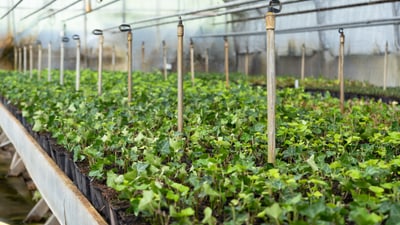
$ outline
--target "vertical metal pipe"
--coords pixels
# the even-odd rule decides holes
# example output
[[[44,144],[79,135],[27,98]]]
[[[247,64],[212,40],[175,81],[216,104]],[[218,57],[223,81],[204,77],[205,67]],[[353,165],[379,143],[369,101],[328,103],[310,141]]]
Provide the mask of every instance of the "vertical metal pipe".
[[[344,70],[344,50],[345,36],[343,30],[344,29],[339,29],[340,36],[340,40],[339,59],[339,69],[338,73],[340,86],[340,109],[343,114],[344,112]]]
[[[33,77],[33,47],[31,43],[29,46],[29,59],[30,75],[30,79],[34,78]]]
[[[24,44],[23,49],[23,73],[26,74],[27,70],[27,48]]]
[[[16,71],[17,70],[18,62],[18,52],[17,47],[14,47],[14,68],[12,68]]]
[[[115,53],[116,55],[115,51],[115,47],[113,44],[112,51],[112,63],[111,61],[112,67],[112,71],[115,72],[115,63],[116,65],[115,57],[116,59]]]
[[[79,36],[77,35],[73,35],[73,38],[76,42],[76,69],[75,90],[78,91],[79,91],[80,87],[80,45],[81,45]]]
[[[302,52],[301,67],[301,80],[304,80],[305,76],[305,44],[303,44],[302,47]]]
[[[132,98],[132,33],[130,30],[128,33],[128,102],[131,102]]]
[[[245,59],[245,66],[244,64],[245,68],[245,74],[247,78],[249,74],[249,50],[247,46],[246,50]]]
[[[141,48],[141,58],[142,64],[141,68],[142,66],[142,71],[145,71],[145,43],[143,40]]]
[[[177,78],[178,94],[178,132],[183,133],[183,81],[183,45],[184,27],[181,18],[179,18],[179,22],[177,30],[178,41],[177,52],[177,66],[178,80]]]
[[[102,71],[103,65],[102,61],[103,51],[103,46],[104,40],[103,31],[98,29],[94,29],[92,33],[99,36],[99,45],[98,62],[98,95],[101,96],[102,94]]]
[[[384,66],[383,83],[383,89],[386,90],[387,86],[387,82],[388,66],[388,42],[386,42],[385,49]]]
[[[192,39],[190,39],[190,60],[191,74],[191,78],[192,84],[194,87],[195,83],[194,64],[194,44]]]
[[[226,88],[229,88],[229,45],[227,37],[224,37],[224,44],[225,60],[225,72],[226,84]]]
[[[41,73],[42,59],[42,47],[41,43],[38,43],[38,79],[42,78],[41,77]]]
[[[22,50],[21,46],[18,50],[19,54],[18,55],[19,61],[18,59],[19,63],[19,67],[18,65],[19,68],[18,71],[21,72],[22,72]]]
[[[164,77],[166,81],[167,79],[168,74],[167,67],[167,48],[166,43],[163,39],[162,43],[163,47],[163,61]]]
[[[209,71],[209,52],[208,47],[205,52],[205,72],[208,73]]]
[[[61,40],[60,47],[60,85],[63,85],[64,83],[64,42],[65,41]]]
[[[275,14],[272,12],[267,12],[266,17],[267,49],[267,58],[266,56],[267,64],[267,68],[266,72],[267,80],[267,93],[268,115],[268,163],[275,163],[275,147],[276,143],[275,136],[276,129],[275,120],[275,115],[276,93],[276,81],[275,77],[276,73],[275,68]]]
[[[102,93],[102,76],[103,64],[102,60],[103,56],[103,49],[104,37],[102,34],[100,37],[99,49],[98,64],[98,95],[100,96]]]
[[[52,56],[52,45],[50,41],[48,44],[48,82],[50,82],[52,80],[51,73]]]

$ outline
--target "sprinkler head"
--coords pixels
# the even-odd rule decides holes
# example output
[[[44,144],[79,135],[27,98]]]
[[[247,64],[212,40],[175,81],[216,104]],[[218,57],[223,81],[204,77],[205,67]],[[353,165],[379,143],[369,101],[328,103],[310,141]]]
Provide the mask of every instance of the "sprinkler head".
[[[91,32],[95,35],[103,35],[103,31],[99,29],[96,29]]]
[[[272,0],[270,2],[269,1],[268,12],[279,13],[281,11],[282,7],[282,5],[280,1],[278,0]],[[277,7],[279,8],[276,8]]]
[[[76,34],[72,36],[72,39],[75,40],[80,40],[80,39],[79,35],[76,35]]]
[[[119,26],[119,30],[122,32],[130,32],[132,30],[130,25],[128,24],[122,24]]]

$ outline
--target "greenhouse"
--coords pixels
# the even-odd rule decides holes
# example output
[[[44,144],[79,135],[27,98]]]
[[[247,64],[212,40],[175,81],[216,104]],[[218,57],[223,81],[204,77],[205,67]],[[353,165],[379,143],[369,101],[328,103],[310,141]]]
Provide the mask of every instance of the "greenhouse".
[[[400,1],[396,0],[266,0],[185,0],[66,0],[9,0],[0,2],[0,224],[61,224],[99,225],[170,224],[283,224],[300,225],[317,224],[394,225],[400,222],[400,40]]]

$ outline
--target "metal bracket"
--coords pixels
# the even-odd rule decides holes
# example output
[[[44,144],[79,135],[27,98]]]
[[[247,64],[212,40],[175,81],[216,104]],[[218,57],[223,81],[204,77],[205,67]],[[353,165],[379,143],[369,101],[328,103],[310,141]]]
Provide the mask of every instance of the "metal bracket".
[[[268,12],[279,13],[281,11],[282,7],[282,5],[280,1],[278,0],[271,0],[268,7]],[[277,7],[279,8],[276,8]]]
[[[103,35],[103,31],[99,29],[96,29],[91,32],[95,35]]]
[[[122,24],[119,26],[119,30],[122,32],[130,32],[132,30],[130,25],[128,24]]]
[[[75,40],[80,40],[80,39],[79,35],[76,35],[76,34],[72,36],[72,39]]]

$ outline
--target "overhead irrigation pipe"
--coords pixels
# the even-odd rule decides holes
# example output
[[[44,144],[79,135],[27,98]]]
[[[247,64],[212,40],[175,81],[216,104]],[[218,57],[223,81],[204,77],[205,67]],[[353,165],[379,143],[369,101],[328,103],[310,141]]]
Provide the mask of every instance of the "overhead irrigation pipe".
[[[287,16],[303,14],[328,11],[341,9],[359,7],[364,6],[368,6],[372,5],[389,3],[393,2],[397,2],[400,0],[384,0],[386,1],[378,0],[380,1],[375,1],[359,3],[350,4],[335,6],[320,8],[291,12],[283,13],[275,16],[278,16],[276,17]],[[254,20],[258,20],[263,18],[263,16],[259,16],[255,17],[250,17],[243,19],[239,19],[227,21],[222,22],[214,23],[214,25],[230,23],[243,22]],[[252,6],[254,7],[249,7],[245,10],[242,11],[244,11],[256,9],[261,8],[258,6]],[[233,10],[228,13],[240,12],[239,11],[235,11]]]
[[[9,9],[0,19],[0,20],[4,18],[5,17],[17,7],[23,0],[19,0],[16,4]]]
[[[22,20],[20,21],[24,20],[37,13],[49,6],[55,2],[57,0],[53,0],[49,2],[36,10],[31,13],[27,15],[20,19]]]
[[[102,61],[103,51],[103,46],[104,40],[103,31],[99,29],[96,29],[91,32],[95,35],[99,36],[99,45],[98,62],[98,95],[101,96],[102,92],[102,71],[103,65]]]
[[[66,6],[65,7],[58,10],[50,14],[40,18],[40,20],[42,20],[52,16],[61,12],[69,8],[78,3],[82,1],[83,0],[75,0],[77,1],[73,2],[70,4]]]
[[[331,24],[319,26],[313,26],[297,28],[292,28],[286,29],[276,30],[275,34],[286,34],[295,33],[308,32],[319,31],[332,30],[336,30],[340,27],[346,29],[367,27],[380,26],[400,24],[400,17],[393,17],[393,18],[370,20],[354,22],[346,23]],[[197,35],[191,37],[193,38],[217,38],[227,36],[243,36],[264,35],[266,31],[253,31],[251,32],[235,32],[227,33],[213,34]]]
[[[114,1],[107,3],[98,7],[94,9],[86,10],[86,12],[70,17],[64,20],[64,22],[77,18],[81,16],[86,15],[93,12],[97,11],[101,9],[117,2],[121,0],[114,0]]]
[[[127,34],[128,53],[128,87],[127,85],[128,91],[128,101],[130,104],[132,97],[132,29],[130,25],[128,24],[123,24],[119,26],[119,30],[122,32],[127,32],[128,36]]]
[[[62,37],[60,47],[60,85],[63,85],[64,83],[64,43],[65,43],[69,42],[69,38],[67,37]]]
[[[267,107],[268,115],[267,113],[268,126],[267,130],[268,134],[268,163],[275,164],[276,148],[276,134],[275,110],[276,100],[276,87],[275,54],[275,14],[281,12],[282,6],[279,0],[271,0],[269,4],[269,8],[267,12],[265,17],[266,25],[266,44],[267,48],[266,57],[266,63],[267,67],[266,71],[267,89]]]
[[[130,25],[144,23],[148,22],[157,21],[170,18],[174,18],[180,16],[190,15],[197,14],[203,12],[215,10],[223,8],[234,7],[239,5],[248,4],[256,2],[259,2],[259,0],[251,0],[247,1],[236,1],[215,6],[204,8],[199,10],[195,10],[174,14],[163,16],[149,18],[135,21],[136,22],[129,23]],[[112,30],[118,27],[111,27],[103,30]]]
[[[72,36],[72,39],[76,41],[76,76],[75,87],[76,91],[79,91],[80,85],[80,39],[79,35],[76,35],[76,34]]]

